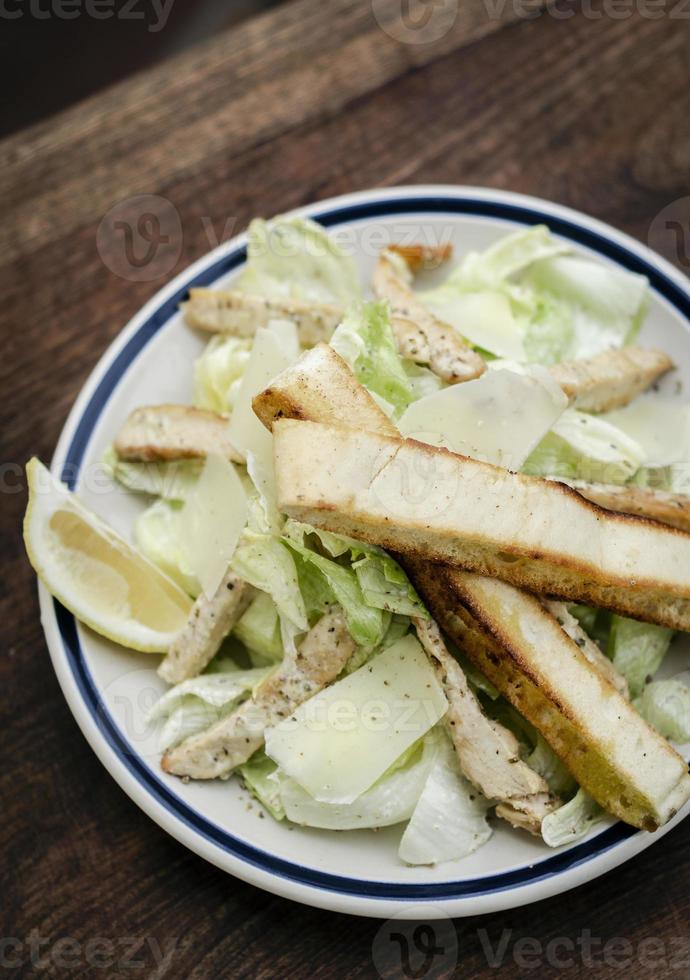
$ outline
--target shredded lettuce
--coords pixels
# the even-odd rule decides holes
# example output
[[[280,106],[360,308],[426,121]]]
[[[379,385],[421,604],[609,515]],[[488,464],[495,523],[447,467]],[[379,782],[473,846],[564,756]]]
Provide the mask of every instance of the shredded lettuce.
[[[544,817],[541,827],[542,836],[546,844],[551,847],[557,847],[576,842],[586,836],[594,825],[606,817],[605,812],[583,789],[579,789],[576,795],[567,803]]]
[[[623,617],[613,614],[607,654],[616,668],[626,679],[629,686],[631,697],[635,698],[642,692],[646,684],[659,668],[668,650],[674,634],[673,630]]]
[[[654,468],[686,464],[686,479],[687,475],[687,465],[690,460],[690,405],[668,398],[662,398],[652,393],[645,393],[626,406],[606,413],[603,417],[640,445],[644,453],[646,465]]]
[[[276,663],[282,659],[283,651],[278,610],[271,596],[263,592],[259,592],[236,624],[232,632],[246,647],[256,667],[260,665],[259,661],[266,663]]]
[[[179,460],[167,462],[133,462],[121,459],[112,445],[105,452],[102,460],[104,468],[110,476],[128,489],[134,492],[160,497],[173,501],[183,502],[187,499],[197,482],[203,465],[201,460]]]
[[[332,600],[342,607],[350,634],[357,644],[365,646],[376,645],[384,636],[389,622],[380,609],[370,606],[366,602],[355,571],[317,553],[299,542],[296,537],[284,537],[284,541],[311,569],[307,573],[309,586],[302,577],[303,588],[310,589],[311,603],[328,602],[329,592]]]
[[[385,303],[368,303],[350,308],[330,340],[331,345],[349,365],[360,382],[372,393],[391,406],[395,417],[399,416],[416,397],[402,359],[398,354],[395,340],[390,323],[388,308]]]
[[[428,614],[419,596],[400,565],[384,550],[374,545],[344,536],[321,530],[309,525],[289,519],[285,524],[284,535],[289,542],[295,542],[301,547],[309,547],[310,539],[316,540],[332,559],[336,559],[345,556],[351,561],[361,589],[364,600],[368,606],[403,615],[428,618]]]
[[[266,676],[269,671],[265,669],[243,671],[236,668],[226,671],[203,674],[175,685],[156,702],[147,717],[147,724],[163,723],[158,738],[160,749],[165,750],[198,732],[206,729],[233,710],[237,703],[245,696],[251,693]]]
[[[244,764],[238,769],[247,789],[260,801],[274,819],[281,821],[286,817],[280,794],[280,782],[278,778],[276,764],[266,756],[264,750],[260,749]]]
[[[686,674],[685,679],[677,678],[650,682],[645,688],[640,696],[634,701],[634,705],[643,717],[665,737],[682,744],[690,741],[690,688]]]
[[[183,588],[190,595],[195,597],[201,592],[201,586],[192,568],[182,543],[181,520],[183,505],[175,501],[159,499],[146,509],[137,519],[134,530],[135,541],[140,550],[156,565]]]
[[[569,306],[573,324],[573,337],[565,355],[570,359],[579,359],[591,357],[608,349],[621,347],[634,339],[646,309],[648,281],[645,277],[580,256],[556,255],[542,259],[530,266],[526,281],[539,295],[549,295],[555,300]]]
[[[358,273],[354,263],[320,225],[308,219],[297,217],[278,217],[270,221],[256,219],[250,223],[248,234],[247,263],[243,272],[236,284],[236,288],[269,298],[289,298],[318,303],[331,303],[345,307],[359,299],[361,295]]]
[[[284,617],[300,631],[306,631],[309,627],[305,605],[300,590],[298,575],[293,555],[285,544],[271,534],[257,532],[248,528],[241,537],[232,559],[231,565],[236,574],[245,581],[271,596],[280,614]]]
[[[530,767],[544,778],[548,784],[551,791],[560,796],[565,796],[573,793],[577,785],[572,775],[541,734],[537,733],[537,738],[535,746],[525,760]]]
[[[223,413],[230,411],[234,407],[243,374],[249,360],[251,343],[249,340],[227,335],[217,335],[212,338],[201,355],[194,364],[194,387],[193,402],[196,407]]]
[[[585,358],[632,341],[644,315],[648,284],[646,278],[584,257],[572,255],[568,246],[556,240],[545,226],[537,226],[505,236],[484,252],[468,254],[440,287],[420,294],[420,298],[441,318],[452,325],[471,342],[494,355],[549,365],[565,359]]]
[[[551,476],[613,484],[623,484],[632,478],[645,459],[645,453],[641,446],[623,432],[602,418],[572,409],[566,409],[548,433],[530,455],[523,466],[523,472],[537,476]]]
[[[462,858],[473,852],[491,837],[492,831],[486,819],[489,802],[461,775],[456,754],[444,730],[437,733],[437,746],[432,766],[399,846],[399,857],[410,865],[429,865]]]

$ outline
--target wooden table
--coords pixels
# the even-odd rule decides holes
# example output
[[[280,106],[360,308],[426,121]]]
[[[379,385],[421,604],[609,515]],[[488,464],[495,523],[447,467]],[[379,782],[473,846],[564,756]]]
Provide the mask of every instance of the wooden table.
[[[106,773],[77,729],[52,672],[40,627],[34,581],[17,531],[26,496],[18,467],[34,452],[48,461],[67,411],[98,357],[134,312],[164,281],[258,214],[267,215],[352,189],[417,182],[469,183],[529,192],[582,209],[646,240],[652,220],[664,209],[686,226],[690,143],[688,21],[666,11],[655,19],[617,7],[590,7],[588,16],[561,0],[558,13],[525,20],[518,5],[463,0],[455,24],[434,41],[444,6],[433,12],[423,37],[400,20],[400,1],[295,0],[0,144],[0,276],[2,280],[2,540],[4,548],[0,625],[1,756],[2,936],[20,941],[0,944],[1,962],[28,976],[31,947],[48,957],[47,976],[338,977],[404,976],[396,944],[377,936],[380,923],[309,910],[237,882],[186,851],[139,811]],[[618,975],[627,958],[626,976],[666,978],[690,975],[688,822],[629,864],[570,894],[525,909],[459,922],[459,977],[517,976],[535,961],[534,947],[515,943],[529,936],[543,945],[535,975]],[[139,282],[117,276],[119,241],[97,228],[113,204],[140,194],[161,195],[175,206],[182,226],[146,267]],[[654,244],[687,269],[689,256],[663,222]],[[544,946],[558,937],[586,943],[587,930],[593,938],[589,964],[586,950]],[[506,955],[494,971],[486,955],[504,936]],[[451,975],[443,957],[427,976]],[[57,968],[55,950],[73,966]]]

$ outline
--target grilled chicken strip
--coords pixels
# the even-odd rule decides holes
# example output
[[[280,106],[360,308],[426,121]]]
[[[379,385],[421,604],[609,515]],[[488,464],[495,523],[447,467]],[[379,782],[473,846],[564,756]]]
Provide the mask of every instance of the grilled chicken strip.
[[[611,485],[559,478],[558,482],[564,483],[589,500],[606,509],[657,521],[690,533],[690,496],[657,489],[632,486]]]
[[[467,345],[455,329],[436,318],[415,295],[411,287],[412,273],[410,267],[401,255],[388,249],[381,252],[375,269],[373,283],[375,293],[381,299],[389,300],[393,313],[391,324],[395,335],[400,354],[422,365],[426,365],[445,381],[451,384],[466,381],[480,376],[487,369],[484,360]]]
[[[552,366],[549,370],[552,376],[571,400],[572,407],[588,412],[603,412],[626,405],[657,381],[662,375],[674,368],[674,364],[670,357],[661,351],[636,347],[628,347],[618,350],[607,351],[588,359],[566,362]]]
[[[452,256],[453,248],[450,243],[438,245],[415,244],[407,245],[401,245],[395,244],[388,246],[388,251],[399,255],[405,262],[413,275],[424,269],[435,269],[449,260]]]
[[[213,453],[223,456],[233,462],[244,462],[242,455],[232,446],[228,437],[228,416],[188,406],[172,404],[140,407],[132,412],[118,434],[114,444],[116,452],[122,459],[146,462],[201,458]]]
[[[580,649],[587,659],[616,689],[624,698],[629,699],[629,690],[627,681],[614,666],[595,641],[591,639],[575,617],[570,613],[566,604],[556,600],[542,599],[545,608],[557,621],[566,633]]]
[[[194,603],[188,621],[176,638],[158,669],[158,673],[167,683],[176,684],[200,674],[217,652],[223,640],[230,632],[246,609],[255,593],[254,588],[238,578],[232,571],[228,570],[211,600],[202,593]]]
[[[338,608],[326,613],[303,639],[294,659],[288,653],[277,668],[237,710],[200,734],[190,737],[164,754],[161,765],[166,772],[198,779],[211,779],[226,776],[236,767],[246,762],[255,751],[263,745],[265,729],[276,725],[291,714],[297,706],[316,694],[339,675],[357,647],[347,629],[342,611]]]
[[[560,801],[550,793],[547,782],[519,758],[519,745],[515,736],[506,728],[485,715],[478,700],[468,684],[462,668],[448,650],[434,620],[414,619],[414,624],[420,641],[443,687],[449,706],[444,721],[456,751],[462,772],[488,799],[507,804],[499,814],[513,824],[517,823],[534,834],[539,835],[543,816],[560,805]]]
[[[296,324],[300,345],[310,347],[322,341],[328,341],[342,318],[343,310],[337,306],[326,304],[305,303],[294,299],[267,299],[237,290],[219,290],[198,288],[190,290],[190,299],[181,305],[187,323],[192,327],[215,333],[228,333],[240,337],[252,337],[258,327],[266,327],[270,320],[288,319]]]

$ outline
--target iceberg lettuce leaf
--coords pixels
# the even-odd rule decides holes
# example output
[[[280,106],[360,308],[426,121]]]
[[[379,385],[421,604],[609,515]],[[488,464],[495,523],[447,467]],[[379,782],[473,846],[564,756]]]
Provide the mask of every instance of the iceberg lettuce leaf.
[[[119,457],[112,445],[105,452],[102,460],[105,471],[115,480],[131,491],[174,501],[185,502],[195,486],[201,472],[203,464],[201,460],[181,460],[153,462],[135,462],[125,460]]]
[[[437,747],[431,768],[413,813],[401,839],[398,853],[401,859],[410,865],[429,865],[462,858],[473,852],[491,837],[492,831],[486,819],[489,802],[461,774],[456,754],[445,732],[439,729],[436,733]]]
[[[416,397],[412,382],[405,368],[405,363],[398,353],[394,335],[390,323],[388,307],[383,303],[366,303],[349,309],[330,340],[331,345],[349,365],[360,382],[373,394],[392,407],[394,416],[398,417]]]
[[[246,787],[252,794],[266,809],[275,820],[282,821],[285,817],[285,812],[280,795],[280,782],[276,764],[266,756],[264,750],[260,749],[245,763],[237,769]]]
[[[311,220],[299,217],[278,217],[269,221],[256,219],[249,225],[246,267],[235,285],[243,291],[268,298],[290,298],[317,303],[328,303],[346,306],[360,299],[361,293],[358,273],[353,261],[322,226]]]
[[[635,698],[641,693],[649,679],[654,676],[664,660],[674,634],[673,630],[616,615],[612,615],[607,654],[618,671],[624,676],[628,683],[631,697]]]
[[[583,789],[579,789],[576,795],[568,802],[545,816],[542,822],[541,830],[543,839],[547,845],[554,848],[579,841],[586,836],[595,824],[606,818],[605,811]]]
[[[534,476],[551,476],[613,484],[623,484],[631,479],[645,460],[645,453],[641,446],[619,429],[603,419],[574,409],[566,409],[546,435],[528,457],[523,467],[523,472]]]
[[[222,413],[229,412],[234,406],[240,387],[242,377],[250,357],[251,342],[247,339],[219,334],[210,340],[204,351],[194,364],[194,387],[193,402],[196,407]]]
[[[634,701],[634,705],[643,717],[658,730],[661,735],[680,744],[690,742],[690,689],[687,673],[684,680],[679,677],[665,680],[653,681],[646,686],[639,697]]]
[[[134,535],[137,547],[155,564],[186,591],[190,595],[195,597],[201,592],[201,586],[195,574],[182,543],[181,516],[184,507],[181,503],[160,498],[140,514],[135,524]]]

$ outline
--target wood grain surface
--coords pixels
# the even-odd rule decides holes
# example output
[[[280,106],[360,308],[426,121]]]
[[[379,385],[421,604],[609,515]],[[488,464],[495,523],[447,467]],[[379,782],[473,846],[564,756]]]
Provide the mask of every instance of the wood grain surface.
[[[55,680],[41,632],[35,586],[18,533],[26,490],[19,467],[34,453],[48,461],[69,408],[105,346],[158,287],[213,245],[244,227],[251,216],[271,214],[335,194],[368,187],[423,182],[468,183],[528,192],[581,209],[652,243],[686,271],[690,261],[681,236],[666,230],[665,215],[688,227],[690,24],[681,4],[649,7],[639,0],[576,6],[560,0],[555,12],[524,18],[525,4],[462,0],[454,25],[437,40],[401,41],[400,0],[295,0],[0,144],[0,281],[2,293],[0,532],[5,557],[0,596],[1,802],[0,968],[11,975],[283,978],[584,976],[677,978],[690,976],[690,823],[686,822],[629,864],[567,895],[512,912],[456,921],[457,953],[441,928],[424,972],[408,967],[382,923],[315,911],[272,897],[221,873],[174,842],[130,802],[99,763],[76,726]],[[158,195],[163,220],[173,214],[168,242],[137,275],[143,282],[121,277],[122,243],[105,216],[114,205],[140,195]],[[142,207],[136,199],[118,209],[135,226]],[[426,933],[410,941],[425,948]]]

